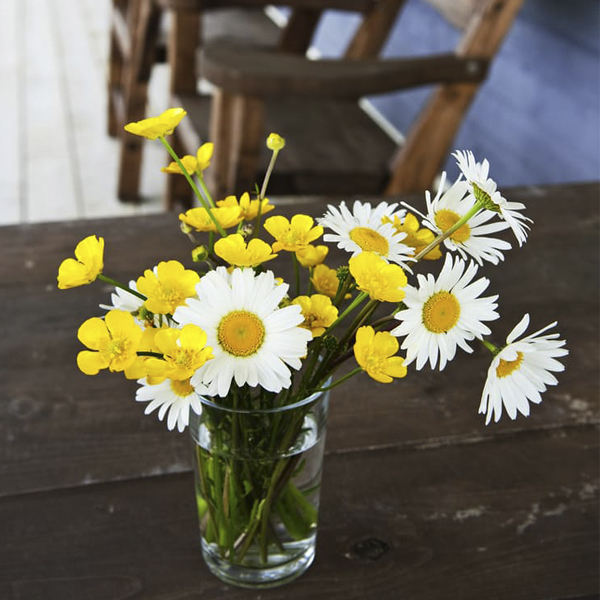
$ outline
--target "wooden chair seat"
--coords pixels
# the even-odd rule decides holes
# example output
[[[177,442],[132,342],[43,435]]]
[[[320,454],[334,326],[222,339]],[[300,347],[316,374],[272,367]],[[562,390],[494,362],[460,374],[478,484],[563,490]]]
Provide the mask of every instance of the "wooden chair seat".
[[[278,132],[287,139],[285,150],[279,155],[277,166],[270,179],[269,190],[270,194],[313,195],[317,189],[328,195],[378,194],[386,184],[389,177],[389,159],[396,148],[395,142],[379,127],[374,127],[372,119],[354,101],[340,102],[324,102],[319,100],[286,98],[281,100],[268,102],[265,112],[265,130]],[[184,148],[196,148],[209,137],[211,101],[210,97],[195,95],[179,95],[174,98],[174,102],[188,110],[188,116],[178,125],[178,134]],[[264,173],[270,159],[270,153],[263,143],[260,149],[258,173]],[[241,193],[249,188],[228,189],[226,193]],[[255,189],[251,183],[249,189]]]

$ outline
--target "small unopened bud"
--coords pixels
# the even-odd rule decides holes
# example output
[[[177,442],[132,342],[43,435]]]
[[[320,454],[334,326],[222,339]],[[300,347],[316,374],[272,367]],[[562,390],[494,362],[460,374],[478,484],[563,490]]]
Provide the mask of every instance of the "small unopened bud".
[[[338,342],[335,336],[334,336],[330,334],[328,335],[322,336],[321,340],[323,345],[327,350],[331,352],[336,350],[338,346]]]
[[[345,266],[341,266],[343,267],[339,267],[336,271],[336,275],[338,279],[341,283],[344,283],[350,274],[349,267]]]
[[[198,263],[203,262],[207,259],[209,255],[209,251],[206,247],[201,245],[193,249],[191,253],[193,261]]]
[[[279,135],[275,133],[271,133],[267,139],[266,144],[269,149],[273,151],[278,151],[284,148],[285,144],[285,139]]]

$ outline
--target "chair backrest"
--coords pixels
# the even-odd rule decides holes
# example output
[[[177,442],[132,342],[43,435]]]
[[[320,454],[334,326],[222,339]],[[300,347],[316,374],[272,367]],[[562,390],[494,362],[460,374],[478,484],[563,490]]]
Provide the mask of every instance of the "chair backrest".
[[[265,100],[270,96],[309,98],[311,102],[320,96],[326,99],[352,98],[438,83],[419,117],[411,128],[402,147],[391,150],[387,139],[386,177],[388,182],[377,193],[395,194],[429,188],[447,158],[452,143],[475,94],[486,77],[488,63],[493,59],[524,0],[424,0],[437,9],[446,20],[462,32],[453,52],[425,58],[381,59],[379,55],[406,0],[287,0],[284,4],[292,9],[288,24],[279,37],[278,52],[233,43],[230,53],[221,51],[227,44],[205,44],[202,72],[216,87],[213,97],[209,133],[200,137],[216,142],[211,171],[212,183],[217,195],[235,192],[256,181],[258,162],[264,139]],[[298,58],[306,51],[321,15],[330,8],[361,13],[362,18],[341,60],[317,61]],[[206,6],[230,3],[210,0],[157,0],[169,4],[176,2]],[[262,4],[259,0],[238,0],[237,5],[254,6]],[[323,143],[324,134],[315,133],[314,145]],[[378,153],[369,148],[364,151],[366,156]]]
[[[445,83],[437,87],[430,96],[420,115],[409,131],[405,141],[391,163],[391,176],[385,192],[390,195],[426,190],[430,186],[446,160],[452,144],[467,112],[482,82],[464,82],[460,83]],[[525,0],[425,0],[437,8],[447,21],[464,32],[454,52],[460,57],[493,60],[522,5]],[[432,153],[432,141],[438,149]]]

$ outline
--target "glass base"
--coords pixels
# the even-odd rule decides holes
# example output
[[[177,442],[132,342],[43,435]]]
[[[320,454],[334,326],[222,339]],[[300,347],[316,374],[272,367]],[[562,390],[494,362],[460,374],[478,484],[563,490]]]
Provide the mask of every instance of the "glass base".
[[[202,540],[202,552],[205,562],[212,573],[226,583],[240,587],[249,588],[267,588],[276,587],[287,583],[295,579],[305,572],[312,563],[315,555],[315,537],[314,534],[311,538],[285,545],[285,552],[271,552],[266,565],[261,565],[259,554],[249,550],[245,557],[243,565],[232,563],[220,556],[217,545],[209,544]]]

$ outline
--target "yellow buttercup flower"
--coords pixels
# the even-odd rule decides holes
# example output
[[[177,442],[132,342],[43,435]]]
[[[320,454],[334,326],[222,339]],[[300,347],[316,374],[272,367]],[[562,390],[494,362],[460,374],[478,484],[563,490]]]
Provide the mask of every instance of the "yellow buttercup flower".
[[[327,246],[323,245],[314,246],[312,245],[308,245],[296,251],[296,257],[299,263],[304,267],[310,268],[323,263],[328,253],[329,249]]]
[[[258,216],[259,208],[262,216],[275,208],[273,205],[269,204],[268,198],[260,200],[250,200],[250,195],[246,192],[242,194],[239,200],[233,195],[228,196],[223,200],[217,201],[217,206],[222,207],[240,207],[243,220],[247,222],[254,220]]]
[[[124,374],[127,379],[137,380],[146,377],[148,381],[152,381],[154,383],[158,383],[164,379],[163,377],[157,378],[153,378],[148,375],[147,362],[151,357],[138,354],[132,362],[124,370]],[[137,352],[154,352],[158,354],[159,350],[156,345],[155,340],[156,334],[160,331],[167,328],[169,326],[165,323],[162,328],[150,327],[143,328],[142,336],[138,346]]]
[[[200,232],[216,232],[217,229],[215,224],[208,213],[208,209],[201,207],[195,207],[179,215],[179,220]],[[241,222],[242,218],[242,212],[240,206],[225,206],[210,209],[213,215],[223,229],[227,229],[235,226]]]
[[[205,170],[210,164],[214,149],[214,144],[209,142],[201,145],[197,152],[196,158],[197,162],[197,169],[201,172]]]
[[[426,228],[421,228],[418,219],[411,213],[407,213],[403,220],[398,215],[394,215],[393,221],[388,216],[382,218],[382,223],[391,223],[398,233],[407,233],[406,237],[401,241],[406,245],[415,249],[414,254],[416,255],[434,240],[435,234],[430,230]],[[428,260],[436,260],[442,257],[441,247],[438,245],[426,255],[422,258]]]
[[[268,218],[264,224],[264,228],[277,240],[273,245],[273,251],[277,252],[281,249],[294,252],[316,240],[323,234],[323,226],[314,226],[314,219],[310,216],[299,214],[292,217],[291,221],[282,216],[276,216]]]
[[[311,281],[316,291],[329,297],[334,298],[337,292],[339,284],[339,280],[335,270],[330,268],[323,264],[315,266],[312,274]]]
[[[322,335],[325,331],[338,317],[338,309],[333,306],[329,297],[321,294],[315,294],[311,296],[299,296],[291,302],[300,306],[304,320],[301,326],[311,331],[314,338]]]
[[[61,264],[59,268],[57,280],[59,289],[67,289],[88,284],[94,281],[103,270],[104,239],[92,235],[79,242],[75,249],[75,259],[71,258],[65,259]]]
[[[233,234],[218,240],[214,246],[214,250],[217,255],[227,261],[230,265],[242,267],[253,267],[263,263],[276,257],[278,255],[272,253],[271,246],[262,240],[255,238],[246,243],[242,235],[238,234]]]
[[[120,372],[127,368],[136,358],[136,354],[142,335],[142,330],[129,312],[118,310],[111,310],[106,314],[105,319],[95,317],[87,320],[79,328],[77,337],[84,345],[91,349],[79,352],[77,359],[77,363],[81,371],[87,375],[95,375],[102,369],[108,368],[112,372]]]
[[[171,134],[179,123],[187,113],[183,108],[172,108],[165,111],[157,117],[153,117],[138,121],[129,123],[124,126],[124,129],[130,133],[152,140]]]
[[[184,155],[180,160],[188,174],[193,175],[198,169],[198,164],[197,160],[194,156],[190,155]],[[177,162],[173,161],[166,167],[163,167],[160,171],[172,174],[178,174],[183,175],[183,172]]]
[[[407,372],[403,358],[395,355],[399,347],[398,340],[387,331],[375,333],[373,328],[369,326],[359,328],[354,346],[354,353],[357,363],[372,378],[381,383],[391,383],[394,378],[403,378]]]
[[[159,352],[163,354],[163,359],[149,357],[146,363],[146,368],[149,375],[155,377],[168,378],[174,380],[185,380],[189,378],[210,359],[214,358],[211,347],[206,347],[207,339],[206,333],[198,326],[194,324],[187,324],[180,330],[169,328],[159,330],[155,337],[155,343]]]
[[[368,293],[371,299],[386,302],[400,302],[405,296],[404,288],[408,282],[404,271],[397,265],[388,263],[373,252],[364,252],[349,259],[349,271],[355,279],[358,289]]]
[[[267,139],[266,144],[269,149],[273,151],[279,151],[285,147],[285,139],[276,133],[271,133]]]
[[[185,304],[185,300],[195,294],[195,286],[201,279],[195,271],[186,270],[180,262],[174,260],[159,263],[156,270],[156,274],[151,270],[146,270],[143,276],[138,278],[136,283],[138,291],[147,296],[145,307],[151,312],[157,314],[172,314],[178,306]]]

